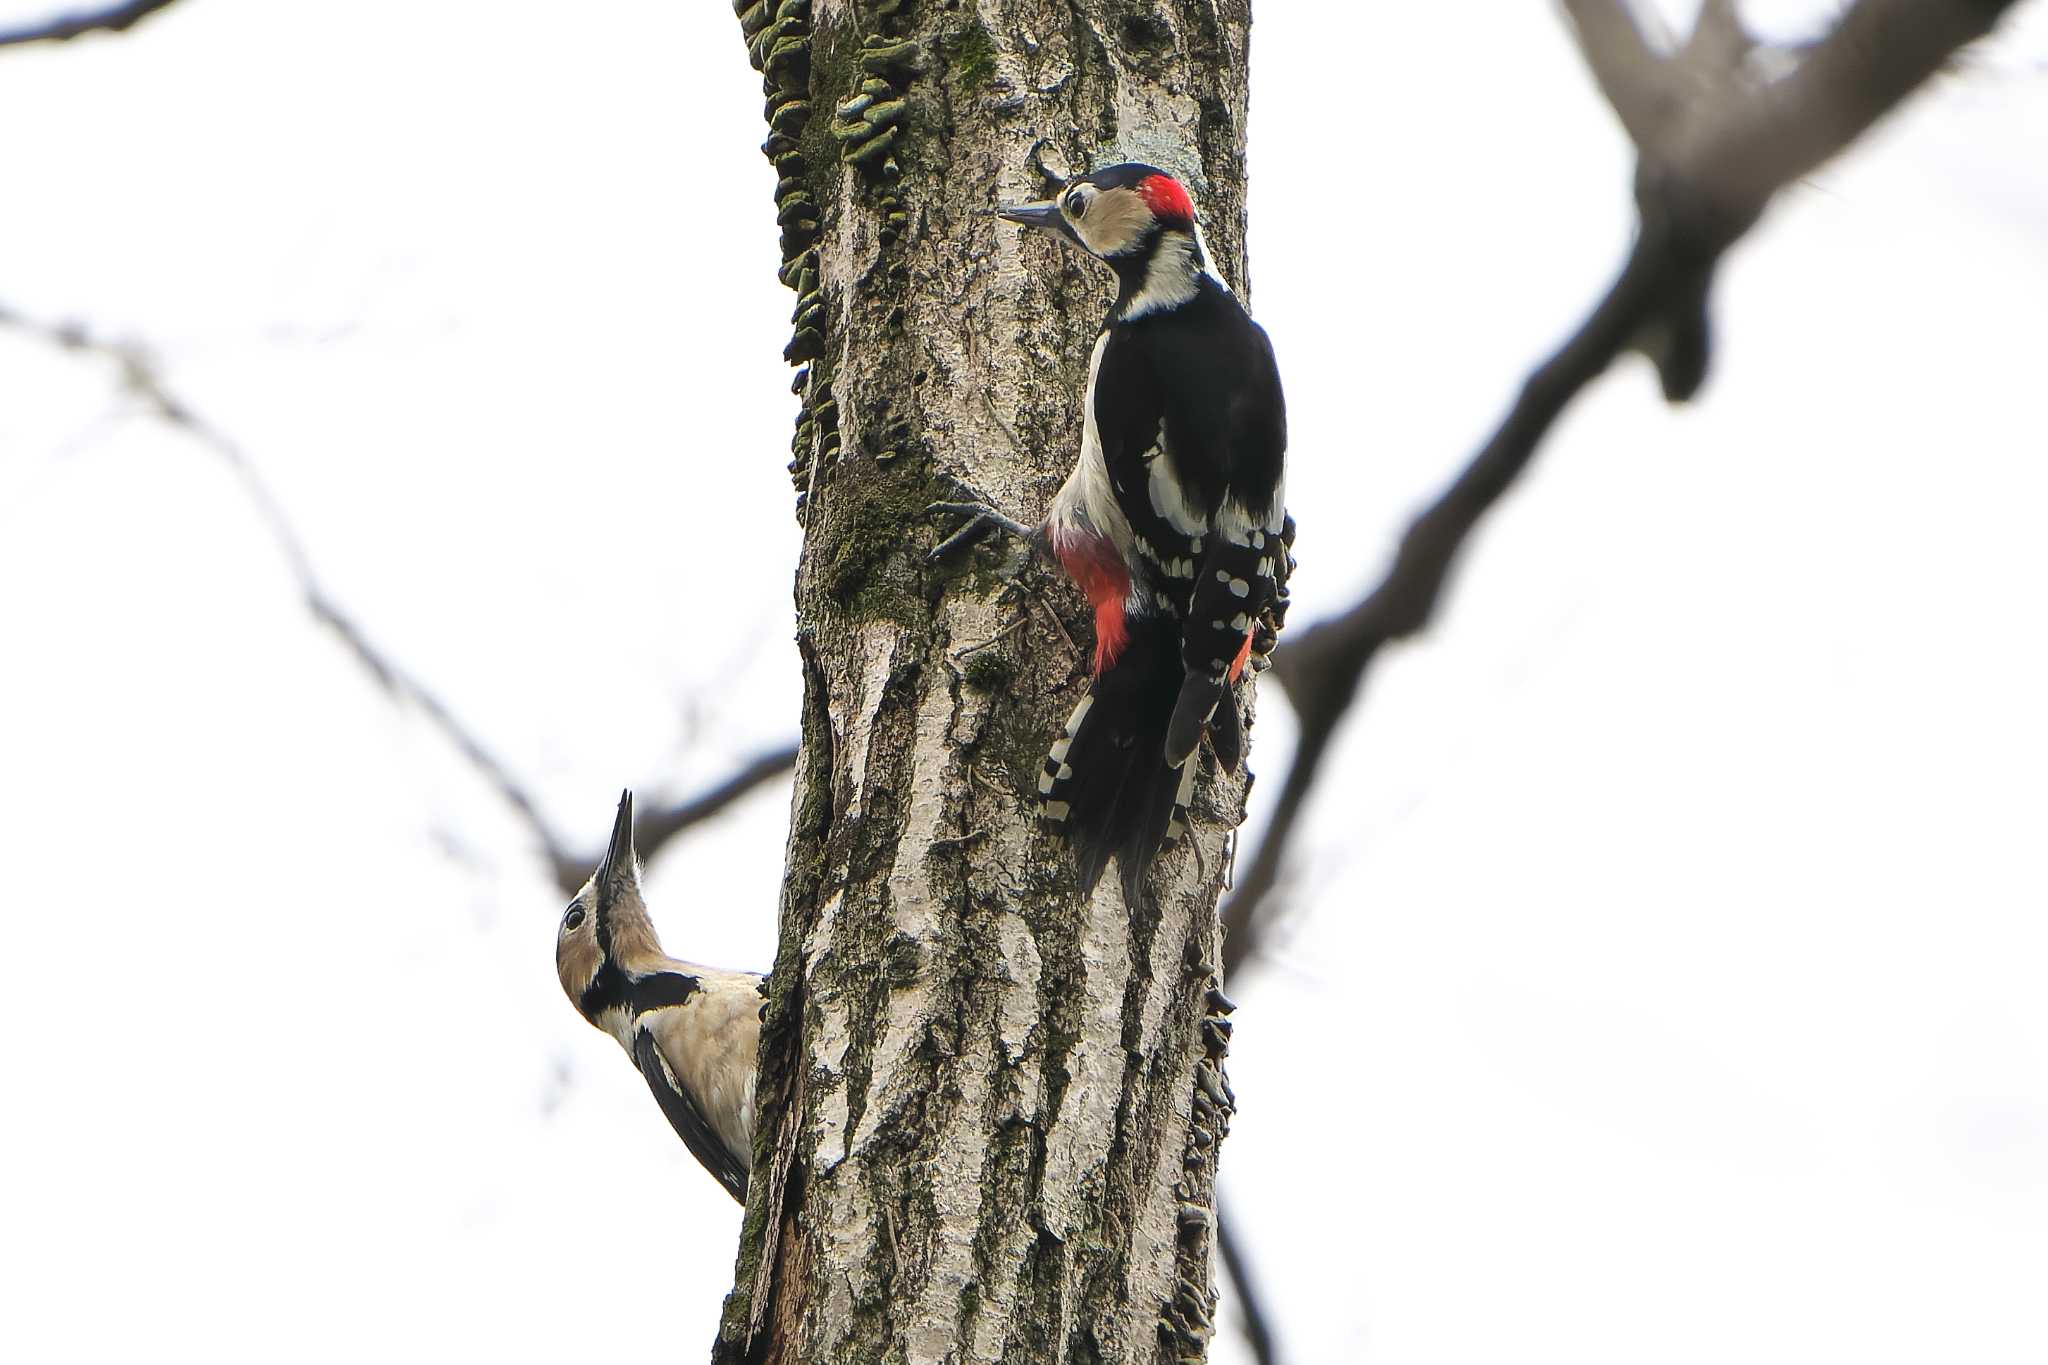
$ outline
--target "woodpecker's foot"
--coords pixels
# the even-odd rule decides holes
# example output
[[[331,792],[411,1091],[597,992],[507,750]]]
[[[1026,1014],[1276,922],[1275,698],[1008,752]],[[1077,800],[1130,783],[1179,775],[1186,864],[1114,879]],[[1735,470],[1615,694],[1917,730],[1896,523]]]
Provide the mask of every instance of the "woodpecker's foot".
[[[935,562],[946,557],[958,549],[976,542],[985,537],[991,530],[1000,529],[1020,538],[1028,538],[1032,529],[983,504],[966,502],[936,502],[927,507],[928,514],[965,516],[971,519],[933,549],[928,556],[928,561]]]
[[[977,542],[995,528],[1027,541],[1033,533],[1032,529],[998,511],[963,484],[953,480],[962,500],[934,502],[927,507],[927,514],[967,517],[967,522],[935,547],[928,556],[928,562],[937,562],[959,549]]]

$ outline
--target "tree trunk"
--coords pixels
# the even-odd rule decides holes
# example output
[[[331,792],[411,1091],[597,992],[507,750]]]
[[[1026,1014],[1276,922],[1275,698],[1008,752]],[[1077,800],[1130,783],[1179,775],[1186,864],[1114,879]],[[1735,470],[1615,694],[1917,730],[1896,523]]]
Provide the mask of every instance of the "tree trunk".
[[[1020,594],[999,573],[1009,548],[996,543],[935,567],[924,561],[941,528],[923,512],[959,478],[1023,521],[1038,519],[1077,451],[1085,360],[1111,297],[1109,273],[1077,254],[984,215],[996,201],[1041,197],[1039,161],[1061,173],[1123,159],[1154,162],[1190,183],[1223,276],[1242,289],[1247,0],[735,0],[752,59],[765,78],[786,283],[799,295],[790,350],[801,400],[792,465],[806,540],[796,588],[806,701],[776,962],[762,1043],[758,1151],[738,1265],[714,1359],[725,1362],[1168,1361],[1204,1358],[1214,1303],[1212,1181],[1229,1113],[1214,908],[1244,788],[1206,753],[1191,840],[1160,858],[1153,909],[1127,911],[1113,875],[1083,904],[1069,854],[1035,819],[1036,778],[1047,746],[1086,684],[1087,613],[1056,574]]]

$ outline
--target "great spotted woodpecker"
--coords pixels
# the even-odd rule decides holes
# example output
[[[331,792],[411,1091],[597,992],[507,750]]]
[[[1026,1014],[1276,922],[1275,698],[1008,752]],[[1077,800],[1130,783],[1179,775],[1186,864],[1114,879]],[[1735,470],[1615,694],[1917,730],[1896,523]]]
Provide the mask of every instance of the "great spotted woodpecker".
[[[642,899],[633,836],[633,793],[623,793],[605,859],[567,907],[558,932],[556,958],[559,981],[580,1015],[618,1041],[638,1067],[665,1115],[692,1154],[735,1199],[745,1201],[751,1157],[755,1083],[763,978],[753,973],[719,970],[671,958],[663,953]]]
[[[1267,649],[1284,618],[1293,526],[1284,506],[1285,413],[1280,377],[1268,338],[1211,268],[1190,195],[1177,179],[1149,165],[1120,163],[1069,181],[1052,200],[1000,207],[1000,217],[1054,234],[1108,264],[1120,286],[1090,359],[1080,453],[1042,526],[1030,531],[975,504],[940,504],[1022,532],[1048,548],[1094,607],[1093,683],[1050,749],[1038,787],[1046,816],[1063,825],[1075,847],[1084,890],[1092,890],[1112,853],[1117,856],[1127,903],[1137,904],[1152,858],[1183,827],[1197,769],[1192,760],[1206,729],[1223,769],[1234,772],[1243,752],[1243,722],[1232,692],[1260,634]]]

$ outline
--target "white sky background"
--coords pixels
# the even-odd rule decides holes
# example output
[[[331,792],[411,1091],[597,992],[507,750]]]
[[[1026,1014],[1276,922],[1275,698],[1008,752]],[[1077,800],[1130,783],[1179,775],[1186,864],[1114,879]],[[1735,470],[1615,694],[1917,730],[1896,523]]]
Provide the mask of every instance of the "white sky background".
[[[1667,411],[1642,364],[1624,364],[1573,410],[1464,566],[1438,631],[1383,662],[1330,767],[1278,958],[1241,982],[1227,1181],[1295,1361],[2032,1361],[2048,1356],[2048,907],[2041,372],[2048,301],[2048,25],[2036,6],[1954,78],[1786,201],[1724,271],[1715,376],[1694,410]],[[738,1210],[677,1144],[625,1058],[562,1001],[550,960],[558,897],[509,816],[422,721],[394,708],[302,610],[275,544],[217,457],[124,400],[111,365],[0,330],[0,828],[17,880],[10,988],[0,998],[10,1177],[0,1188],[0,1328],[12,1358],[100,1360],[200,1348],[221,1359],[557,1359],[603,1333],[625,1350],[699,1359],[729,1282]],[[795,728],[786,338],[757,91],[726,4],[191,0],[127,36],[0,56],[0,302],[153,347],[173,388],[249,450],[337,599],[505,754],[582,846],[598,845],[621,785],[689,792]],[[1262,0],[1254,41],[1253,276],[1290,387],[1299,626],[1344,605],[1379,569],[1406,515],[1470,453],[1541,353],[1577,323],[1619,263],[1629,233],[1626,148],[1546,5],[1341,6]],[[770,791],[679,845],[653,869],[650,896],[672,952],[739,967],[771,960],[787,799]],[[1290,727],[1269,689],[1255,761],[1276,793]],[[1774,33],[1803,34],[1828,6],[1750,5]]]

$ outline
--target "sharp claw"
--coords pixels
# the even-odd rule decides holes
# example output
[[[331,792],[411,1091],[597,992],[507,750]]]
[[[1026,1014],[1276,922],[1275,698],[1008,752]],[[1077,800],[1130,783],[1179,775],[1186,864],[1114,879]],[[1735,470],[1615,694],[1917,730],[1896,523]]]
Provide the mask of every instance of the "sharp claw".
[[[935,562],[962,546],[979,540],[993,528],[1000,528],[1021,538],[1029,538],[1032,530],[979,501],[941,501],[928,504],[927,515],[956,515],[969,518],[968,522],[932,549],[926,562]],[[967,491],[964,486],[955,481],[955,486]]]
[[[982,539],[993,525],[985,515],[975,515],[972,520],[934,547],[927,557],[927,563],[934,563],[946,557],[958,548]]]

